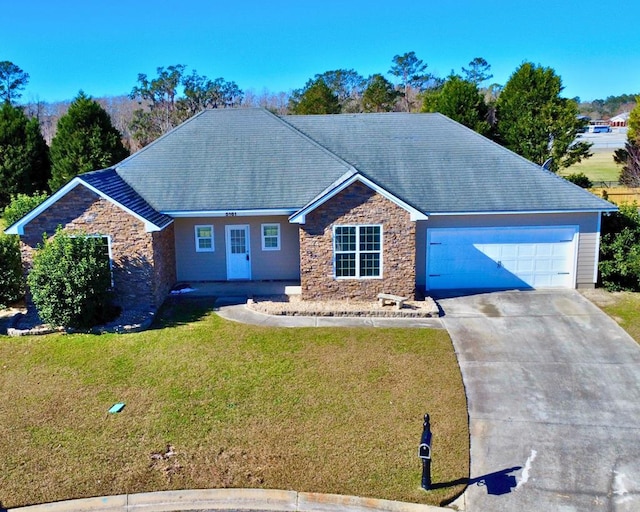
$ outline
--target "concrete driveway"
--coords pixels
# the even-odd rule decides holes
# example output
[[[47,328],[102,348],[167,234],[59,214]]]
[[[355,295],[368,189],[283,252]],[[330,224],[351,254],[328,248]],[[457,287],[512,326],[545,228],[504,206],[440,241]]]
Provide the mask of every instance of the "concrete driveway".
[[[507,511],[640,511],[640,347],[611,319],[576,291],[509,291],[438,299],[444,313],[443,322],[452,338],[461,368],[468,398],[471,435],[471,482],[460,503],[468,512]]]

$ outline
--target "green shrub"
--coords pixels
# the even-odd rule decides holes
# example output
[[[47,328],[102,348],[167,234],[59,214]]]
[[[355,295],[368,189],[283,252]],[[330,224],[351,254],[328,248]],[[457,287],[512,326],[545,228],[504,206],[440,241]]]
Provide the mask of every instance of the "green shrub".
[[[3,213],[3,217],[8,227],[20,219],[47,199],[48,195],[43,192],[41,193],[36,193],[32,196],[25,194],[19,194],[12,196],[10,204],[6,206]]]
[[[44,242],[34,254],[33,268],[28,277],[28,282],[34,303],[43,321],[52,325],[79,328],[86,328],[103,323],[113,317],[113,309],[110,305],[110,296],[111,276],[108,255],[103,238],[77,234],[67,234],[59,228],[54,236],[47,240],[45,235]]]
[[[600,258],[599,268],[601,285],[611,291],[640,291],[640,215],[636,203],[620,205],[619,211],[603,217],[601,231]]]
[[[590,188],[594,185],[587,175],[583,173],[575,173],[566,176],[565,179],[585,189]]]
[[[18,236],[0,234],[0,309],[4,309],[24,296],[24,284]]]

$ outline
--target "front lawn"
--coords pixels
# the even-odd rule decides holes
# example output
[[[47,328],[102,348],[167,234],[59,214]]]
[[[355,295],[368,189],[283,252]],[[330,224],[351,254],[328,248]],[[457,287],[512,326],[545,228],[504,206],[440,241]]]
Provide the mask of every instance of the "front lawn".
[[[606,313],[619,323],[622,328],[640,344],[640,293],[624,292],[607,292],[608,300],[595,301]]]
[[[445,330],[342,328],[272,329],[227,322],[211,312],[204,302],[184,298],[165,307],[157,328],[141,333],[125,335],[55,335],[19,338],[0,337],[0,508],[80,497],[184,488],[253,487],[345,494],[433,504],[441,504],[457,495],[464,486],[447,484],[469,476],[469,438],[466,403],[460,372],[450,340]],[[420,489],[421,463],[417,456],[424,412],[430,413],[433,433],[433,482],[447,485],[427,493]],[[125,408],[118,414],[106,413],[115,402],[125,402]]]

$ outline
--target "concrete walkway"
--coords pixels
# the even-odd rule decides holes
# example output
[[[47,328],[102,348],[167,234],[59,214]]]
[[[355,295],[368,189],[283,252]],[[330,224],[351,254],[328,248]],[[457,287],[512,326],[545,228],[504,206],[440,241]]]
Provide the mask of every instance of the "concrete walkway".
[[[215,310],[218,315],[226,319],[243,323],[272,327],[370,327],[435,328],[444,328],[440,318],[403,318],[381,317],[334,317],[312,316],[277,316],[265,314],[248,309],[245,305],[247,297],[221,297],[215,301]]]
[[[532,511],[640,511],[640,347],[611,319],[576,291],[512,291],[438,299],[444,313],[443,322],[453,340],[467,391],[471,434],[471,483],[460,502],[469,512]]]

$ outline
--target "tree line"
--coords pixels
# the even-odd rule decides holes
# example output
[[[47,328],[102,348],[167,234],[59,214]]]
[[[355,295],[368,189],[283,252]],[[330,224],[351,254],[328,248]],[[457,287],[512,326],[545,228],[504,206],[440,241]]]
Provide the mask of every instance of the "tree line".
[[[94,99],[81,91],[73,101],[54,104],[36,103],[18,104],[30,76],[11,61],[0,61],[0,209],[8,226],[16,221],[77,175],[113,165],[204,109],[239,107],[264,107],[278,114],[307,115],[370,112],[440,112],[553,172],[589,157],[589,145],[578,138],[583,126],[578,114],[587,112],[601,118],[623,109],[631,110],[627,142],[624,149],[616,152],[616,161],[622,165],[621,183],[640,187],[640,97],[625,95],[584,103],[577,99],[564,98],[561,78],[553,69],[524,61],[503,85],[491,83],[491,66],[479,56],[457,73],[453,71],[444,79],[427,71],[429,66],[412,52],[393,56],[389,71],[364,77],[352,69],[339,69],[317,74],[291,93],[245,92],[234,82],[219,78],[211,79],[181,64],[157,68],[155,77],[139,74],[135,85],[128,96]],[[640,233],[640,218],[635,208],[623,208],[603,229],[601,269],[604,283],[611,288],[640,289],[640,257],[629,263],[629,254],[640,254],[640,249],[635,241]],[[2,235],[0,239],[0,307],[16,299],[24,290],[17,238]],[[621,227],[613,221],[630,224]]]
[[[157,68],[154,77],[141,73],[128,96],[94,99],[81,91],[72,102],[60,104],[28,103],[21,106],[18,102],[30,76],[10,61],[0,62],[0,160],[0,208],[4,208],[16,194],[54,191],[76,175],[112,165],[149,143],[203,109],[260,106],[279,114],[324,114],[374,112],[439,112],[488,137],[528,159],[554,172],[590,156],[588,144],[578,139],[581,129],[579,98],[564,98],[561,77],[551,68],[523,61],[504,85],[492,83],[491,65],[480,56],[443,79],[430,72],[426,63],[412,51],[394,56],[386,73],[375,73],[366,78],[353,69],[330,70],[313,76],[303,86],[288,93],[246,93],[234,82],[221,77],[212,79],[180,64]],[[630,95],[608,98],[600,103],[610,109],[630,104]]]

